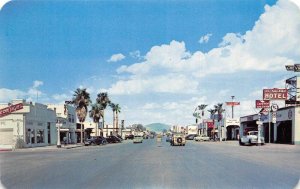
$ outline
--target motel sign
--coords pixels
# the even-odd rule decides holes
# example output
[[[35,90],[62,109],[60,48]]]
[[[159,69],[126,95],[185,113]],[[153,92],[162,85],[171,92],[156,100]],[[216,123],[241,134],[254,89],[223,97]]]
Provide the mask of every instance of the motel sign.
[[[264,89],[263,92],[263,99],[266,100],[285,100],[287,99],[287,95],[288,93],[287,89]]]

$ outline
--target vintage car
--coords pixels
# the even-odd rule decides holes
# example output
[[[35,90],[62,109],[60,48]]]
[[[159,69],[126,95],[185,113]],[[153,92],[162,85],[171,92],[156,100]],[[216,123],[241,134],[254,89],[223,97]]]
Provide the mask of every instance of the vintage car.
[[[260,143],[258,143],[258,131],[249,131],[248,130],[247,135],[241,137],[239,141],[239,144],[242,145],[248,144],[249,145],[255,144],[259,144],[263,145],[265,142],[264,137],[262,136],[260,136]]]
[[[172,146],[179,146],[177,145],[181,146],[185,146],[186,142],[186,140],[183,134],[179,133],[175,133],[177,134],[173,134],[171,139],[170,144]]]
[[[143,136],[135,135],[133,139],[133,143],[142,143],[143,141]]]
[[[209,141],[210,139],[211,138],[205,135],[197,135],[199,136],[195,136],[194,139],[196,141]]]

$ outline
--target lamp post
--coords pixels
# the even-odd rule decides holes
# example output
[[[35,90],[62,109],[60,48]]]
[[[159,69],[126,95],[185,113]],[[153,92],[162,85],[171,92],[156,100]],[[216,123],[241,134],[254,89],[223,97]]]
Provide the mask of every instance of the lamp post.
[[[58,123],[57,126],[58,124],[57,135],[57,148],[61,148],[60,134],[60,124],[61,124],[59,120],[58,119]]]

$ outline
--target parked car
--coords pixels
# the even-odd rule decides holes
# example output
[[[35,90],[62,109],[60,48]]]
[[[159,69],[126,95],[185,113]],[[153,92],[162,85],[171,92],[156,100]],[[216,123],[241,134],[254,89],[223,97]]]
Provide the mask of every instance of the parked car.
[[[130,134],[131,135],[126,135],[125,138],[125,140],[130,139],[132,140],[134,137],[134,135]]]
[[[198,135],[196,134],[190,134],[186,136],[185,139],[188,140],[194,140],[194,137]]]
[[[210,139],[211,138],[205,135],[197,135],[199,136],[195,136],[194,139],[196,141],[209,141]]]
[[[107,142],[105,138],[101,136],[95,136],[97,137],[92,137],[88,139],[87,138],[84,142],[85,146],[92,145],[100,145],[107,144]]]
[[[110,143],[120,143],[121,142],[121,138],[120,140],[117,136],[112,135],[107,137],[106,138],[107,142]]]
[[[171,135],[170,135],[166,137],[166,142],[171,142]]]
[[[143,141],[143,137],[142,136],[136,135],[135,137],[134,135],[133,142],[134,143],[142,143]]]
[[[258,144],[258,131],[248,131],[246,136],[242,136],[239,141],[239,144],[242,145],[248,144],[250,145],[254,144]],[[265,141],[263,136],[260,136],[261,143],[259,144],[264,145]]]

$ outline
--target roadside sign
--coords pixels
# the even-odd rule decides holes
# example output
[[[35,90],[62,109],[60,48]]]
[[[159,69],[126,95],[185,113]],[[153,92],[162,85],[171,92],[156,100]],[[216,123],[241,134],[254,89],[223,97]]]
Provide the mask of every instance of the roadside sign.
[[[269,108],[270,106],[270,101],[268,100],[256,100],[256,108]]]
[[[286,89],[279,89],[276,88],[272,89],[264,89],[263,92],[263,99],[266,100],[286,100],[287,98],[288,90]]]
[[[294,72],[300,72],[300,64],[294,64]]]
[[[272,104],[271,109],[272,112],[276,112],[278,109],[278,105],[276,104]]]
[[[294,65],[285,65],[287,71],[294,71]]]
[[[21,109],[23,109],[23,103],[19,103],[19,104],[12,105],[8,107],[1,109],[0,110],[0,117],[3,117],[8,115],[12,113],[13,112],[17,111]]]
[[[231,106],[241,105],[240,104],[240,102],[226,102],[226,105]]]
[[[272,123],[276,123],[276,112],[273,112],[272,115]]]
[[[268,115],[269,111],[269,109],[267,108],[262,108],[260,112],[260,113],[264,115]]]

